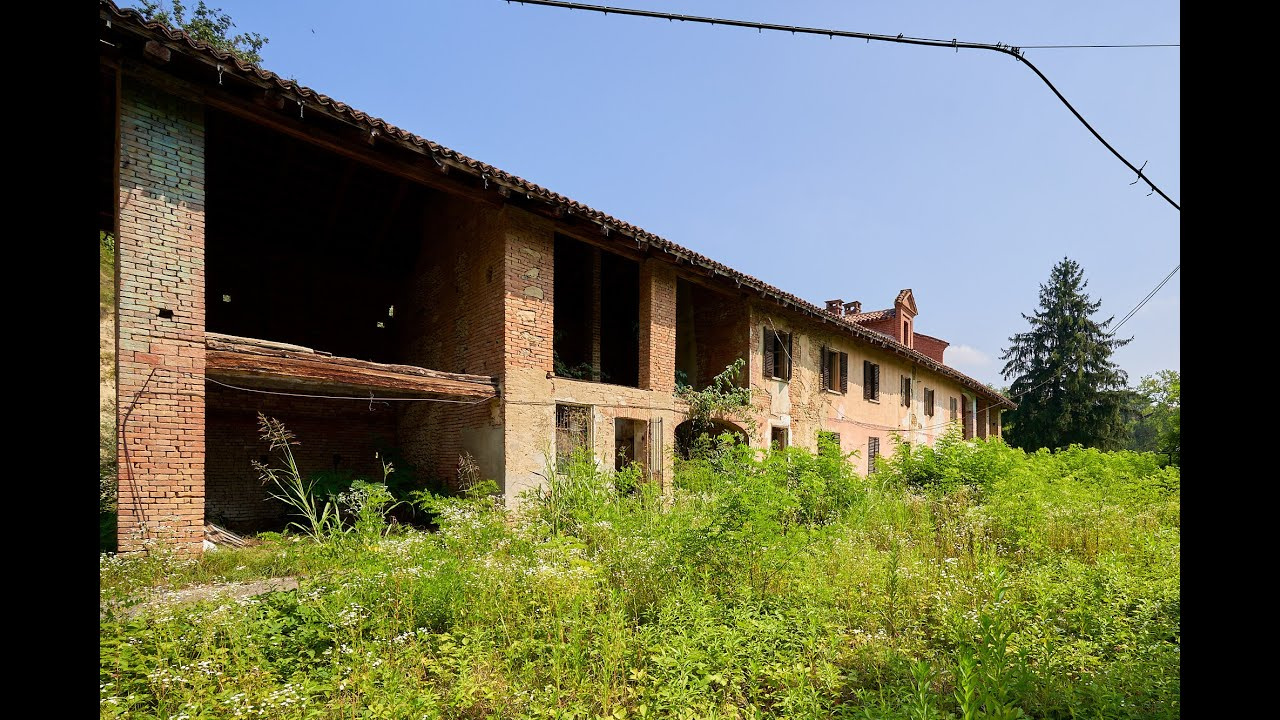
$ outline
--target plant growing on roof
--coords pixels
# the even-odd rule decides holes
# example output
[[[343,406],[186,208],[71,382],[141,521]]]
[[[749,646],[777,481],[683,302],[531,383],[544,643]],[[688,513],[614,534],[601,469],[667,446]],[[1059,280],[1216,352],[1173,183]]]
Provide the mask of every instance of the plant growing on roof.
[[[270,41],[259,33],[244,33],[228,36],[230,29],[236,26],[228,14],[222,12],[221,8],[209,8],[203,0],[199,0],[190,18],[186,16],[186,7],[181,0],[172,0],[170,9],[164,9],[162,0],[140,0],[139,10],[146,20],[160,23],[172,29],[183,31],[193,39],[204,42],[219,50],[229,52],[245,62],[256,65],[263,62],[259,51]]]

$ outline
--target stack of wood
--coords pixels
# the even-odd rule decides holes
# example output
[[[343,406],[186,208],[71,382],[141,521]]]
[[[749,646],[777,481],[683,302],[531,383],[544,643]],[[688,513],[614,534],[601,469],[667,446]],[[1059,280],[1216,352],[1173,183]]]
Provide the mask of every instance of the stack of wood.
[[[249,540],[217,525],[206,521],[204,525],[204,530],[205,540],[217,547],[229,547],[242,548],[247,547],[252,544]]]

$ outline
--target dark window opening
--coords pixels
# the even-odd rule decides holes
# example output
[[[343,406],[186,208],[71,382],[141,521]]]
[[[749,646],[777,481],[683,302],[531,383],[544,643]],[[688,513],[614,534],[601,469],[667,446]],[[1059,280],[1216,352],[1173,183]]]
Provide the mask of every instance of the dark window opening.
[[[601,381],[631,387],[639,387],[639,264],[633,261],[610,253],[601,253],[601,328],[600,343]]]
[[[562,235],[555,235],[553,362],[557,376],[635,387],[639,387],[639,267],[638,263]]]
[[[594,299],[591,280],[595,272],[591,248],[582,243],[557,234],[554,246],[554,306],[553,355],[556,376],[587,380],[595,379],[595,368],[593,362],[593,317]]]
[[[825,347],[821,351],[821,382],[824,389],[835,392],[846,393],[848,382],[848,354]]]
[[[876,472],[876,460],[880,454],[880,439],[877,437],[870,437],[868,440],[868,474]]]
[[[924,414],[928,417],[933,417],[935,414],[935,393],[934,389],[924,388]]]
[[[784,427],[771,427],[770,448],[776,450],[781,450],[788,447],[788,428]]]
[[[908,377],[902,377],[901,390],[903,406],[910,406],[912,401],[912,380]]]
[[[878,364],[868,361],[864,361],[863,385],[864,389],[864,399],[875,401],[879,400],[880,391],[879,384],[880,368]]]
[[[587,406],[556,404],[556,423],[555,452],[558,465],[568,460],[578,453],[590,452],[590,439],[591,409]]]
[[[781,380],[791,380],[793,349],[792,335],[788,332],[780,332],[769,326],[764,326],[763,333],[764,340],[763,345],[763,377]]]
[[[454,202],[421,185],[225,113],[209,110],[206,115],[206,326],[209,331],[299,345],[340,356],[387,363],[408,363],[457,373],[454,354],[445,349],[434,363],[404,355],[405,344],[454,343],[456,296],[468,295],[468,282],[452,248],[444,247],[432,217]],[[439,270],[414,278],[420,257],[440,266]],[[412,337],[400,337],[402,315],[412,315]],[[392,305],[418,312],[388,314]]]
[[[745,356],[749,348],[749,326],[746,308],[738,299],[715,291],[682,278],[676,278],[676,323],[675,378],[677,386],[687,385],[697,389],[709,387],[715,377],[736,360]],[[744,371],[737,376],[737,385],[745,387],[748,380],[748,373]]]

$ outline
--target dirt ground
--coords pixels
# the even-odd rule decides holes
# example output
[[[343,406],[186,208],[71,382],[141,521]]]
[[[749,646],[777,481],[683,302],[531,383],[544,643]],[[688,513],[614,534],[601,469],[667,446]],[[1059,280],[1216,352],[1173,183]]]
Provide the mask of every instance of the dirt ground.
[[[119,610],[124,617],[130,618],[142,615],[150,615],[178,605],[208,600],[231,600],[249,597],[269,592],[295,590],[298,586],[297,578],[288,577],[251,581],[191,586],[180,590],[159,592],[138,603]],[[100,607],[100,618],[104,620],[110,607]]]

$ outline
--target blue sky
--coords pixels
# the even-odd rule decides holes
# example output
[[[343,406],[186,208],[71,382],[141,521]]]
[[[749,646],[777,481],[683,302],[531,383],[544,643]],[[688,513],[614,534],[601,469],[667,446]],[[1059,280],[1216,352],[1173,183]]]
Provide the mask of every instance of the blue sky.
[[[1081,263],[1100,314],[1120,319],[1180,262],[1180,213],[1143,185],[1084,128],[1028,68],[1004,55],[764,32],[531,6],[500,0],[401,0],[358,3],[317,0],[214,0],[243,30],[265,34],[264,67],[419,135],[573,198],[821,305],[827,299],[861,300],[865,309],[887,308],[900,288],[912,287],[919,307],[917,330],[950,340],[947,363],[985,382],[1005,385],[998,356],[1037,305],[1039,285],[1063,256]],[[1180,6],[1156,1],[1037,3],[1024,0],[881,2],[822,0],[611,0],[617,6],[786,24],[1016,45],[1180,43]],[[1029,49],[1026,55],[1107,140],[1180,204],[1180,48],[1148,49]],[[1132,382],[1163,369],[1180,369],[1180,271],[1120,331],[1134,340],[1114,356]]]

